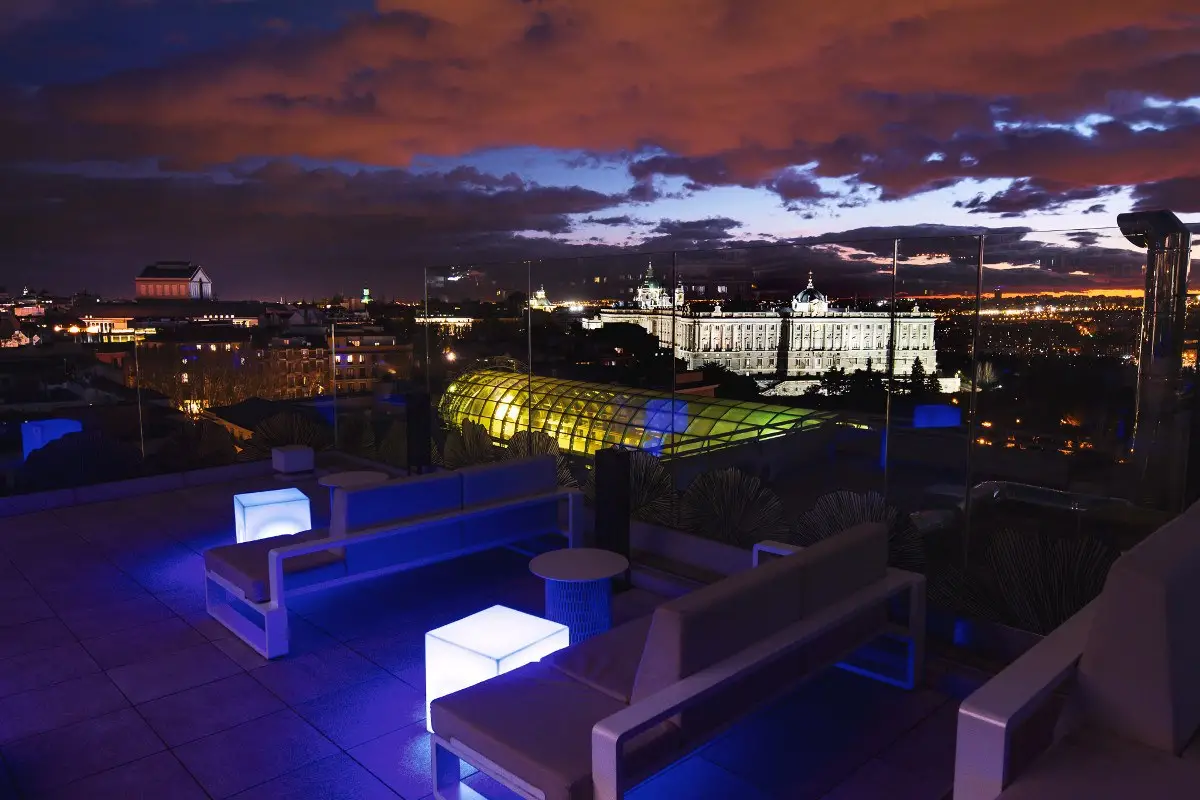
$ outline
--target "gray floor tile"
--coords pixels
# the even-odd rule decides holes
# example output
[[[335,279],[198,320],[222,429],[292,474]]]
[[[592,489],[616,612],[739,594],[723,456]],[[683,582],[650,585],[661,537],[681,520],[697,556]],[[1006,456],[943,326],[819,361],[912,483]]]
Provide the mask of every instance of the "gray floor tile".
[[[79,643],[75,641],[55,648],[39,650],[0,660],[0,697],[45,687],[76,677],[101,671],[100,667]]]
[[[190,625],[175,616],[160,621],[116,632],[99,637],[83,640],[82,644],[102,668],[109,669],[142,661],[204,643],[206,639]]]
[[[205,642],[185,649],[109,670],[107,674],[134,704],[141,703],[197,686],[240,672],[241,668],[222,653],[212,643]]]
[[[218,798],[227,797],[293,771],[305,765],[338,753],[338,748],[290,710],[284,710],[175,748],[175,754],[211,795]]]
[[[208,796],[172,754],[168,752],[161,752],[94,775],[60,788],[45,795],[45,800],[152,800],[208,800]]]
[[[144,596],[115,603],[61,613],[60,618],[81,639],[91,638],[169,618],[173,615],[170,609],[158,601],[147,592]]]
[[[54,616],[53,610],[39,597],[30,589],[11,597],[0,599],[0,629],[6,626],[14,626],[36,620],[49,618]]]
[[[74,634],[56,617],[48,617],[0,629],[0,658],[8,658],[43,649],[47,649],[71,643],[77,640]]]
[[[359,638],[347,641],[346,646],[359,653],[374,663],[394,674],[400,673],[423,664],[424,656],[424,632],[418,633],[386,634]]]
[[[0,698],[0,744],[54,729],[108,713],[127,706],[128,702],[118,688],[102,672],[62,682],[46,688]]]
[[[668,798],[687,798],[691,800],[727,800],[732,797],[741,800],[769,800],[769,795],[731,773],[698,757],[691,757],[668,768],[637,787],[626,796],[631,800],[658,800]]]
[[[391,675],[384,675],[294,706],[294,710],[342,748],[348,749],[424,719],[424,695]]]
[[[163,750],[165,746],[136,712],[128,708],[5,745],[0,750],[16,784],[26,792],[41,792]]]
[[[953,775],[941,776],[913,771],[900,766],[887,763],[879,759],[873,759],[823,797],[822,800],[861,800],[865,798],[886,798],[890,800],[944,800],[952,790]]]
[[[240,724],[285,709],[283,702],[247,675],[241,673],[138,705],[138,710],[166,743],[172,747],[226,730]]]
[[[337,641],[296,615],[290,615],[289,621],[288,651],[287,655],[274,661],[266,659],[222,626],[227,635],[213,642],[219,649],[245,669],[252,670],[274,663],[282,663],[287,660],[293,660],[306,654],[338,647]]]
[[[314,762],[293,772],[249,789],[234,796],[238,800],[395,800],[398,796],[367,770],[345,754],[338,754]]]
[[[296,656],[287,656],[251,671],[250,674],[287,703],[294,705],[385,674],[382,669],[341,645],[315,652]]]
[[[349,750],[350,755],[396,792],[405,798],[422,798],[434,791],[430,768],[431,760],[430,737],[422,721]],[[463,762],[461,776],[465,778],[476,771]]]

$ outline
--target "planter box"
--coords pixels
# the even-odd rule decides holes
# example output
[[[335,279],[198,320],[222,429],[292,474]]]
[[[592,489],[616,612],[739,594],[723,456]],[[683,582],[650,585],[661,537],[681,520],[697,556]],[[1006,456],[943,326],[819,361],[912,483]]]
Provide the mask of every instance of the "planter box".
[[[128,497],[175,490],[183,488],[184,484],[181,473],[172,473],[96,484],[75,488],[73,505],[80,505],[126,498]]]

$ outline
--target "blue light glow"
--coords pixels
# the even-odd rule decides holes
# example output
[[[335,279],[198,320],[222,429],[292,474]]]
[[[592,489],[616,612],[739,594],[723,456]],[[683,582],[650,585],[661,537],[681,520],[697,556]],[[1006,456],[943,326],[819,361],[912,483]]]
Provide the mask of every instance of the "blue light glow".
[[[23,459],[28,459],[30,453],[67,434],[82,431],[82,424],[78,420],[68,419],[48,419],[30,422],[24,422],[21,427],[22,439]]]
[[[234,495],[234,510],[236,539],[239,543],[306,531],[312,528],[309,497],[298,489],[292,488]]]
[[[497,605],[429,632],[425,636],[426,708],[426,728],[432,732],[429,710],[432,700],[466,688],[533,662],[569,645],[569,632],[567,626],[502,606]]]

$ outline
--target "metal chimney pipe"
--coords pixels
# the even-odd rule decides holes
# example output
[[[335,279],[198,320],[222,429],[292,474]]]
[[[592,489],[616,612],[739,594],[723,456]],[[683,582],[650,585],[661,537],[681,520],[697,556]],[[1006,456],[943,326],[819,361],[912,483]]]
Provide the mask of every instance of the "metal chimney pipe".
[[[1138,484],[1138,501],[1167,510],[1179,510],[1183,500],[1186,468],[1187,422],[1181,398],[1182,382],[1182,356],[1185,328],[1186,300],[1190,262],[1190,231],[1174,214],[1166,209],[1118,214],[1118,226],[1131,243],[1147,250],[1144,307],[1140,333],[1136,404],[1134,417],[1132,458]]]

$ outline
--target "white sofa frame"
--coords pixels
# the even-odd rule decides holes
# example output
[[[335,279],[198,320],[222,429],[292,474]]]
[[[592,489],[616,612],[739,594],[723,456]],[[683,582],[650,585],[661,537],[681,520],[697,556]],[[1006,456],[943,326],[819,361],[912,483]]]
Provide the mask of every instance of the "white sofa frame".
[[[852,618],[860,609],[906,593],[910,596],[910,616],[906,633],[914,639],[913,657],[924,659],[925,577],[890,567],[885,578],[758,642],[726,660],[694,674],[597,722],[591,733],[592,773],[595,800],[622,800],[635,785],[627,773],[623,750],[628,740],[685,710],[701,704],[719,690],[778,660]],[[441,738],[436,732],[432,736],[432,768],[435,785],[434,797],[440,800],[464,800],[482,797],[460,782],[460,761],[465,761],[526,800],[545,800],[545,793],[458,740]],[[775,546],[790,553],[793,546],[780,543],[764,543],[768,552]],[[743,709],[742,717],[756,710],[756,705]],[[917,662],[913,671],[919,676],[923,662]],[[812,673],[797,677],[796,685],[810,677]],[[740,717],[727,720],[725,727],[732,726]]]
[[[347,548],[398,535],[408,535],[454,522],[469,522],[502,512],[550,503],[558,507],[565,501],[567,505],[567,529],[558,531],[566,537],[569,547],[583,546],[583,495],[578,489],[560,488],[555,491],[374,525],[337,537],[319,539],[281,546],[268,552],[268,600],[260,602],[248,600],[241,588],[206,568],[205,599],[208,613],[264,658],[270,659],[286,655],[288,648],[288,620],[285,600],[287,595],[294,596],[423,566],[514,543],[530,537],[530,531],[515,530],[508,534],[430,556],[393,562],[379,568],[340,576],[285,590],[283,566],[286,559],[336,548]],[[248,614],[263,621],[260,627]]]
[[[956,800],[994,800],[1018,777],[1012,762],[1015,740],[1023,723],[1045,707],[1048,700],[1074,678],[1096,611],[1098,600],[1094,600],[969,696],[960,706],[958,717],[953,795]],[[1059,726],[1059,735],[1069,732],[1069,726]]]

